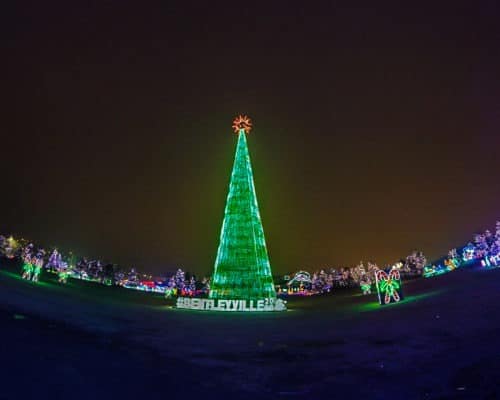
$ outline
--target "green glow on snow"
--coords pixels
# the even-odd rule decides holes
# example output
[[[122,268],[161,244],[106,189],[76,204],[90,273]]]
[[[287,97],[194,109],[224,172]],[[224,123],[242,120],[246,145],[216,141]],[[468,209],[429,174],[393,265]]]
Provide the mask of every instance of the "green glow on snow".
[[[380,307],[379,301],[355,305],[349,308],[357,312],[378,311],[395,307],[403,306],[440,295],[442,293],[446,290],[436,290],[434,291],[417,295],[407,296],[399,302],[392,302]]]
[[[242,128],[239,133],[235,159],[228,194],[213,278],[211,283],[210,298],[225,299],[267,299],[276,297],[260,214],[258,206],[246,136]]]

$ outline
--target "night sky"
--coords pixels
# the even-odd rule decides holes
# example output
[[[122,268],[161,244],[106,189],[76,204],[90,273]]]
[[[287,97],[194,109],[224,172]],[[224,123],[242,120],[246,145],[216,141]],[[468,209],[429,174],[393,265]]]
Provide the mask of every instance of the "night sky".
[[[0,232],[28,237],[50,246],[158,273],[179,266],[202,275],[211,272],[215,258],[236,143],[230,122],[239,113],[249,114],[255,126],[248,138],[258,198],[273,271],[277,273],[373,260],[381,264],[393,262],[418,247],[431,259],[469,240],[473,232],[493,227],[500,214],[500,191],[498,151],[500,143],[500,11],[495,1],[433,3],[428,9],[420,2],[395,2],[374,6],[377,2],[310,2],[270,1],[260,7],[251,2],[193,2],[178,1],[130,2],[119,1],[11,2],[1,8],[2,63],[0,164],[2,169]]]

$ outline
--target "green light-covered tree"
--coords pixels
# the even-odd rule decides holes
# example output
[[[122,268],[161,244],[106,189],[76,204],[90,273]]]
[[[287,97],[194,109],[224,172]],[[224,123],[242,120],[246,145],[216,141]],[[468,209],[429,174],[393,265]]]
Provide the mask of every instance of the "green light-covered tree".
[[[209,297],[215,299],[275,299],[276,295],[258,206],[246,136],[250,129],[251,124],[248,118],[237,123],[238,118],[233,126],[238,134],[238,140],[235,158],[226,205],[220,240]]]

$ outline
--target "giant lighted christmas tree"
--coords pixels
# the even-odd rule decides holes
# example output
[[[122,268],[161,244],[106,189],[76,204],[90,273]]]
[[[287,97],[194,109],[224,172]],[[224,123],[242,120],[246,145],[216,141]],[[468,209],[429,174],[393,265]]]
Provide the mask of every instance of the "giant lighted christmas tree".
[[[250,118],[244,116],[239,116],[234,120],[233,127],[238,136],[238,140],[235,159],[228,194],[219,245],[209,297],[213,299],[272,300],[276,297],[260,214],[257,201],[246,135],[250,132],[251,126]]]

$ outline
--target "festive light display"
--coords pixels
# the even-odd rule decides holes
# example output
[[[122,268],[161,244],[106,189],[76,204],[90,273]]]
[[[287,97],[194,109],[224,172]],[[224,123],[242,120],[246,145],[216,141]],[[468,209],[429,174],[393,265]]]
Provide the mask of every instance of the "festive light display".
[[[371,284],[366,282],[364,282],[360,284],[360,286],[361,290],[364,295],[369,294],[371,294]]]
[[[56,250],[58,249],[54,249],[50,256],[45,268],[48,269],[56,271],[60,269],[62,265],[62,258],[61,254]]]
[[[360,287],[363,294],[364,295],[372,294],[371,293],[371,286],[372,282],[368,275],[365,273],[363,273],[363,274],[360,279]],[[363,270],[364,271],[364,267]]]
[[[399,270],[394,269],[387,273],[382,270],[378,270],[375,274],[376,284],[378,295],[380,305],[388,304],[392,302],[399,302],[403,298],[402,291],[401,279]]]
[[[15,256],[15,254],[20,245],[18,241],[16,241],[11,235],[7,240],[7,246],[5,249],[5,256],[9,259],[13,259]]]
[[[500,253],[493,256],[485,257],[485,258],[481,260],[481,264],[483,267],[494,268],[500,266]]]
[[[287,282],[287,286],[291,286],[295,283],[298,282],[303,284],[304,283],[311,285],[312,283],[311,277],[309,273],[306,271],[298,271],[294,276],[294,277]]]
[[[456,269],[458,266],[457,260],[447,258],[449,259],[445,259],[444,264],[446,267],[448,271],[452,271]]]
[[[302,271],[297,271],[291,279],[290,276],[285,277],[286,284],[276,286],[277,294],[280,295],[297,295],[302,296],[311,295],[315,292],[312,291],[313,281],[309,272],[300,270]]]
[[[247,116],[245,116],[240,115],[234,119],[232,127],[235,133],[239,134],[242,129],[247,134],[249,133],[252,127],[251,119]]]
[[[474,260],[475,258],[475,254],[476,250],[473,244],[472,243],[468,243],[463,249],[462,256],[463,261],[465,262],[469,262]]]
[[[39,277],[43,266],[43,259],[41,259],[33,258],[33,259],[32,263],[34,267],[32,279],[33,282],[37,282],[39,281]]]
[[[27,256],[24,260],[22,272],[22,278],[27,280],[31,280],[31,278],[33,271],[33,266],[31,263],[31,259],[28,257]]]
[[[500,265],[500,253],[499,253],[495,255],[490,257],[490,263],[495,266],[495,267]]]
[[[447,265],[446,260],[445,261],[445,265],[438,264],[437,266],[433,264],[428,266],[424,267],[423,273],[423,277],[425,278],[429,278],[445,274],[454,270],[455,268],[456,267],[451,267]]]
[[[178,297],[176,304],[176,307],[180,309],[205,310],[231,312],[263,312],[284,311],[287,309],[284,301],[278,298],[274,299],[272,298],[256,300],[250,300],[236,299],[232,300],[226,299],[210,299],[183,297]]]
[[[255,190],[252,170],[246,137],[251,128],[251,120],[245,116],[239,116],[234,120],[233,127],[238,133],[238,140],[235,158],[226,205],[225,212],[209,298],[216,299],[255,301],[264,300],[268,305],[267,310],[275,303],[276,297],[266,245]],[[219,307],[220,311],[226,307]]]

